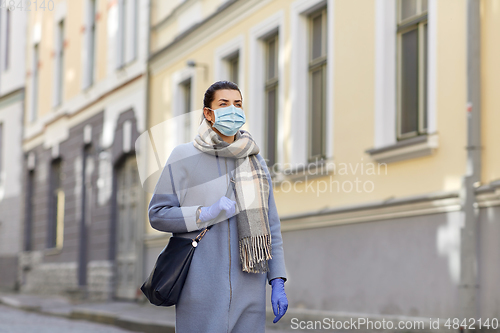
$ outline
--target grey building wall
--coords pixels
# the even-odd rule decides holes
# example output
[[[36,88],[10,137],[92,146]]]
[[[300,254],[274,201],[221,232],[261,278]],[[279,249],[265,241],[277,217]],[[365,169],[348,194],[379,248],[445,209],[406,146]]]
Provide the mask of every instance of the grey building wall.
[[[291,307],[312,309],[321,311],[400,315],[416,317],[437,317],[446,318],[456,316],[456,306],[458,298],[456,253],[457,226],[461,218],[461,211],[440,214],[426,215],[389,220],[347,224],[321,228],[296,231],[288,231],[283,233],[287,272],[290,278],[286,285]]]
[[[480,259],[478,267],[479,279],[479,318],[500,318],[500,286],[499,288],[500,277],[500,206],[488,207],[480,209],[478,250]]]
[[[132,123],[132,143],[138,136],[133,109],[124,112],[118,117],[112,145],[108,149],[101,147],[104,112],[99,113],[69,129],[69,138],[59,144],[59,156],[62,160],[62,170],[63,174],[62,185],[65,195],[64,239],[61,251],[47,250],[47,232],[49,215],[48,204],[50,164],[53,158],[52,149],[38,146],[26,154],[33,152],[36,156],[35,177],[32,206],[23,205],[24,234],[26,234],[26,224],[28,214],[32,214],[33,227],[31,235],[24,236],[32,238],[32,251],[22,251],[20,258],[21,287],[23,291],[44,294],[49,293],[74,294],[79,295],[82,291],[78,286],[79,255],[83,248],[81,240],[83,164],[84,136],[86,126],[91,126],[91,136],[86,167],[86,173],[90,183],[87,189],[89,204],[89,218],[87,226],[87,289],[90,299],[109,299],[113,297],[115,232],[113,180],[115,165],[127,154],[134,154],[133,145],[128,153],[123,153],[123,123],[128,120]],[[28,194],[27,187],[28,171],[26,158],[24,169],[24,194]]]

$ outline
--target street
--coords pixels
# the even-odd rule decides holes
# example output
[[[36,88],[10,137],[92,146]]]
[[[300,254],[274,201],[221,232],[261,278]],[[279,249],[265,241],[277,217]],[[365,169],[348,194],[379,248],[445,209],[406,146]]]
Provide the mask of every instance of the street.
[[[0,333],[86,333],[90,332],[97,333],[120,333],[131,332],[113,326],[95,323],[79,320],[74,320],[39,314],[16,309],[2,305],[0,305]]]

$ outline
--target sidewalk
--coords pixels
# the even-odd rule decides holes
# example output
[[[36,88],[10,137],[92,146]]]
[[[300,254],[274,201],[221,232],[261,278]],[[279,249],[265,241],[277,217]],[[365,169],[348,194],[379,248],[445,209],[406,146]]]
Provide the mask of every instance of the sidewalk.
[[[33,311],[41,314],[76,319],[87,320],[95,322],[117,326],[131,331],[149,333],[175,333],[175,307],[158,307],[148,303],[142,303],[130,301],[94,302],[84,302],[86,301],[73,302],[61,296],[52,296],[9,293],[2,292],[0,295],[0,303],[12,307],[28,311]],[[266,321],[269,325],[275,325],[266,328],[266,332],[273,333],[279,333],[298,332],[291,329],[285,330],[277,328],[278,325],[271,323],[274,316],[268,309]]]

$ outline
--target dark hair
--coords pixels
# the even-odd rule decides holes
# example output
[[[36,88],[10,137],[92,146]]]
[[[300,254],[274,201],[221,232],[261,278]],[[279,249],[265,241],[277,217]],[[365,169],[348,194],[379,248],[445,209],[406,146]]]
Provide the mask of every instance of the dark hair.
[[[219,90],[235,90],[239,91],[241,96],[241,92],[240,90],[236,84],[230,81],[219,81],[214,83],[209,87],[205,93],[203,102],[205,107],[211,108],[212,103],[214,100],[215,96],[215,92]]]

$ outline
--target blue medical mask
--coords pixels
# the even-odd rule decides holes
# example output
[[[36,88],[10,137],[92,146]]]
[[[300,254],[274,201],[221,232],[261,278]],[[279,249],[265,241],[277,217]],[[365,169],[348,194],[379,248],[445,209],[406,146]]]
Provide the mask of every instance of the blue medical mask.
[[[221,108],[215,110],[208,108],[214,112],[215,120],[212,125],[221,133],[226,136],[231,136],[235,135],[240,128],[245,124],[246,120],[245,114],[241,108],[237,108],[233,105],[227,107]]]

